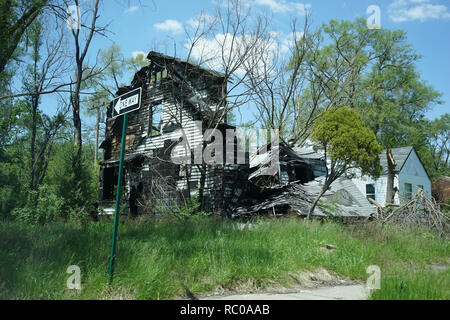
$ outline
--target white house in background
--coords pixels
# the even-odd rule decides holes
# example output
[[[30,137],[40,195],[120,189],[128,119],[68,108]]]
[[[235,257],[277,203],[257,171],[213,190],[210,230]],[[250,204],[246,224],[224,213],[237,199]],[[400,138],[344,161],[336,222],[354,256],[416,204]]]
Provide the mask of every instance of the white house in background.
[[[394,180],[394,186],[398,191],[395,196],[395,204],[401,204],[412,198],[412,195],[417,193],[420,189],[424,190],[425,194],[431,198],[431,180],[427,172],[414,147],[405,147],[392,149],[392,153],[396,164],[396,172]],[[372,198],[383,206],[386,202],[387,186],[387,176],[388,172],[386,154],[386,149],[380,156],[380,163],[383,168],[382,176],[375,180],[370,177],[365,176],[352,178],[353,182],[357,186],[361,193],[365,194],[367,198]]]
[[[431,180],[418,155],[414,147],[406,147],[392,149],[392,153],[396,164],[396,172],[394,180],[394,186],[398,191],[395,196],[394,204],[401,204],[411,199],[412,195],[418,192],[419,188],[424,190],[425,194],[431,198]],[[380,163],[383,169],[381,176],[377,180],[367,176],[361,176],[360,170],[353,170],[354,178],[350,180],[343,177],[340,178],[332,184],[331,189],[334,190],[344,189],[354,197],[364,208],[368,203],[367,199],[372,198],[383,206],[386,202],[387,186],[387,174],[388,172],[386,154],[386,149],[380,156]],[[323,152],[315,152],[311,141],[307,141],[302,147],[293,148],[297,153],[303,157],[316,159],[323,158]],[[325,174],[324,170],[315,172],[316,178],[322,179]],[[327,166],[329,171],[331,164],[327,158]]]

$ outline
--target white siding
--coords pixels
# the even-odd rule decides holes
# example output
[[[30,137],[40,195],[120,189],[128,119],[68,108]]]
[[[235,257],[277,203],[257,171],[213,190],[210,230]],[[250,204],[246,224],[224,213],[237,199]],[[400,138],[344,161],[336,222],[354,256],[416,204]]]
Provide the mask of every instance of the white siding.
[[[431,199],[431,182],[428,176],[415,151],[413,150],[410,155],[403,167],[401,171],[398,175],[400,195],[404,195],[405,191],[405,183],[410,183],[412,186],[412,193],[414,194],[418,192],[418,186],[420,185],[424,187],[425,194]]]
[[[423,186],[426,194],[431,198],[431,182],[414,149],[412,150],[401,171],[394,179],[394,187],[398,187],[400,194],[396,193],[394,204],[400,204],[401,200],[405,192],[405,183],[410,183],[412,186],[412,193],[414,194],[418,192],[418,187],[419,185]],[[387,175],[382,175],[379,179],[375,180],[367,176],[356,176],[353,180],[360,191],[364,194],[366,194],[366,184],[375,184],[376,200],[379,204],[384,205],[386,201],[387,185]]]

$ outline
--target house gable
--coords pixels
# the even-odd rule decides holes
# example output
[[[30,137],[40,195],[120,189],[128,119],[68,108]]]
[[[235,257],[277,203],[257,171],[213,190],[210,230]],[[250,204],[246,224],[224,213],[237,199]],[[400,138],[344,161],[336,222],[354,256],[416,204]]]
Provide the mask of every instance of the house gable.
[[[412,175],[413,176],[427,178],[431,180],[420,158],[414,148],[413,148],[407,158],[403,163],[402,167],[398,168],[400,174]]]
[[[431,197],[431,180],[418,155],[414,148],[412,150],[408,157],[401,168],[399,169],[398,176],[398,182],[400,197],[402,201],[401,202],[407,201],[411,196],[411,194],[414,194],[418,192],[421,187],[425,192],[425,194]]]

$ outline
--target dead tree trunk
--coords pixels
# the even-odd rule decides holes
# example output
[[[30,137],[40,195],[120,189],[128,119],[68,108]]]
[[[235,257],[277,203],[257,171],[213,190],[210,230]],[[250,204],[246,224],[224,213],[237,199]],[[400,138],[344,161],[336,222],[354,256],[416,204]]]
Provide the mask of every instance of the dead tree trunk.
[[[97,165],[98,160],[99,142],[99,135],[100,117],[100,109],[98,108],[96,108],[96,125],[95,140],[94,159],[94,164]]]
[[[394,159],[392,154],[392,150],[388,148],[386,151],[387,165],[388,169],[387,182],[386,205],[393,204],[394,202],[395,195],[396,191],[395,192],[394,185],[395,173],[396,163]]]

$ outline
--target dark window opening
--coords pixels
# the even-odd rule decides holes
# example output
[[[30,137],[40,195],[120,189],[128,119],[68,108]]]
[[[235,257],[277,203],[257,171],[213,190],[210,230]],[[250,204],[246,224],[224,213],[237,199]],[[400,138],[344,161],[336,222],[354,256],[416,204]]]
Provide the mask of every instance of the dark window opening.
[[[376,199],[375,185],[373,184],[366,184],[366,197],[367,199],[371,199],[375,201]]]
[[[296,165],[295,168],[295,172],[296,180],[301,182],[302,183],[307,183],[314,180],[315,178],[314,172],[310,166],[300,165]]]

